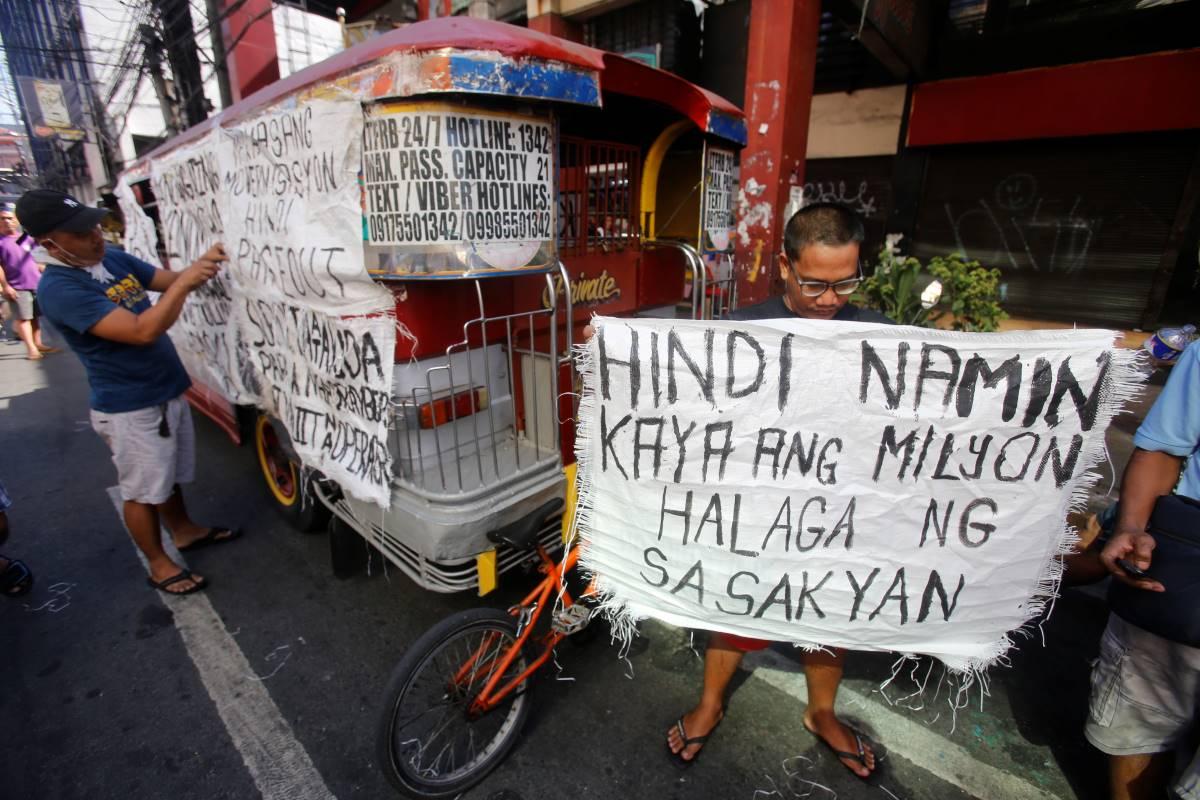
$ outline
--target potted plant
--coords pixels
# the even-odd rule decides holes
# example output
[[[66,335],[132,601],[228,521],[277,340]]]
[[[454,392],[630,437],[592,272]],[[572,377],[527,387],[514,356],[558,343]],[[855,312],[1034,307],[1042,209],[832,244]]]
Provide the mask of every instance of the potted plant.
[[[898,248],[901,235],[892,233],[881,250],[874,271],[864,279],[853,299],[858,304],[876,309],[901,324],[966,331],[995,331],[1007,315],[1000,306],[1000,270],[985,267],[961,253],[933,257],[925,264],[915,257],[902,255]]]

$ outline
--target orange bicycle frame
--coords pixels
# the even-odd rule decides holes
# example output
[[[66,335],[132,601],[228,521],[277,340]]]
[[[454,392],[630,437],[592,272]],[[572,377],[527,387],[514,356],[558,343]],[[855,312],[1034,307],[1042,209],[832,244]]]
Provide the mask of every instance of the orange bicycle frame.
[[[553,648],[567,635],[552,629],[543,637],[544,649],[525,670],[497,690],[498,685],[509,667],[527,641],[553,593],[561,597],[565,608],[575,603],[564,583],[564,575],[577,564],[578,548],[572,547],[561,563],[556,563],[543,546],[537,545],[537,551],[542,563],[539,569],[546,577],[518,604],[510,609],[510,613],[519,617],[524,609],[531,610],[515,641],[506,651],[486,684],[470,705],[470,713],[480,715],[491,711],[544,664],[551,656]],[[460,669],[455,677],[456,682],[475,672],[475,666],[490,645],[485,642]],[[593,590],[590,586],[583,594],[588,594]]]

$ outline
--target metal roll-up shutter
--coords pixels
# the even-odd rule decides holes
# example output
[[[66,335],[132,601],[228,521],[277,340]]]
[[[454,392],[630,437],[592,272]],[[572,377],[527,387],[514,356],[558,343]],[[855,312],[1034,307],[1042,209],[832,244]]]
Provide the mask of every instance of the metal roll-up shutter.
[[[892,204],[892,175],[894,156],[882,156],[810,159],[806,160],[803,193],[805,205],[817,202],[835,202],[845,205],[859,215],[864,222],[865,238],[861,251],[861,258],[865,264],[874,263],[885,239],[886,227]]]
[[[1107,326],[1136,327],[1140,321],[1174,221],[1200,134],[1187,132],[1030,141],[938,148],[930,151],[913,250],[921,259],[958,250],[1003,272],[1004,306],[1009,315]]]

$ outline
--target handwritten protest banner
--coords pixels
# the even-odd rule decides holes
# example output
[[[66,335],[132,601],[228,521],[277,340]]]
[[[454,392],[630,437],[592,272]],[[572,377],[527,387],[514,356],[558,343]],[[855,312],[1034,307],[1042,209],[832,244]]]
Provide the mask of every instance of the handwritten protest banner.
[[[130,254],[161,269],[161,265],[156,245],[157,239],[154,222],[138,203],[129,184],[122,179],[115,184],[114,192],[124,219],[124,249]]]
[[[854,323],[797,320],[747,323],[599,319],[584,352],[584,387],[578,443],[582,564],[596,573],[607,608],[619,623],[650,616],[672,624],[795,643],[933,655],[957,671],[983,669],[1009,649],[1009,635],[1039,613],[1056,590],[1062,554],[1074,539],[1065,521],[1068,509],[1084,500],[1111,416],[1137,389],[1136,355],[1113,347],[1113,335],[1103,330],[969,334]]]
[[[354,179],[361,154],[362,109],[356,100],[324,98],[270,111],[220,131],[227,245],[231,258],[227,272],[234,283],[233,320],[247,351],[241,364],[243,382],[252,387],[256,404],[283,423],[302,462],[323,472],[351,494],[387,507],[390,501],[391,458],[387,443],[395,337],[392,294],[371,280],[364,267],[358,187]]]
[[[181,270],[189,266],[213,244],[224,239],[223,202],[218,134],[210,132],[194,143],[182,146],[151,164],[151,185],[158,204],[161,228],[170,269]],[[221,273],[191,294],[178,320],[168,332],[189,373],[234,402],[250,402],[254,397],[239,377],[239,365],[246,355],[231,323],[233,293],[230,278]]]
[[[544,260],[554,249],[556,225],[551,123],[547,119],[533,116],[465,111],[455,106],[406,103],[372,108],[363,133],[363,172],[367,243],[400,246],[399,259],[407,248],[423,260],[432,246],[463,249],[477,257],[466,261],[465,268],[513,269]]]

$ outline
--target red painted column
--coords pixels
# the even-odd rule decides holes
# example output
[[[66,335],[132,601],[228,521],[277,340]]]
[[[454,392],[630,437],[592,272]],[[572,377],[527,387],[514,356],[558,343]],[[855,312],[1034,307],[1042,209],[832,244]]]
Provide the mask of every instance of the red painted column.
[[[222,19],[221,31],[225,47],[231,93],[235,102],[280,79],[272,12],[272,0],[217,0]]]
[[[781,250],[784,211],[792,186],[803,186],[808,129],[815,74],[820,15],[820,0],[752,0],[746,76],[745,103],[748,131],[748,145],[741,153],[736,246],[736,256],[739,305],[747,305],[768,298],[777,272],[777,255]]]
[[[527,27],[532,30],[569,40],[582,43],[583,39],[583,32],[580,25],[571,21],[557,13],[544,13],[528,19]]]

